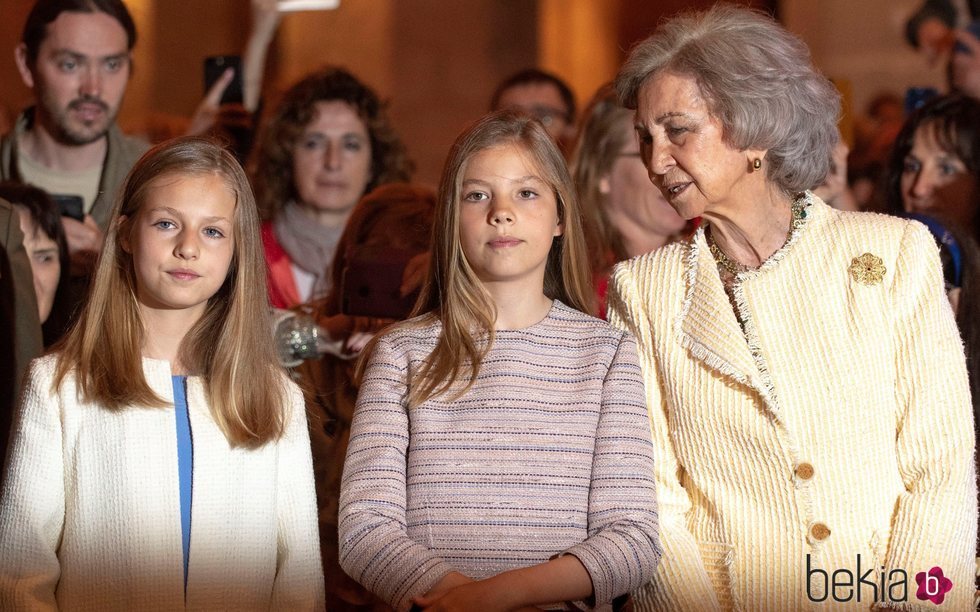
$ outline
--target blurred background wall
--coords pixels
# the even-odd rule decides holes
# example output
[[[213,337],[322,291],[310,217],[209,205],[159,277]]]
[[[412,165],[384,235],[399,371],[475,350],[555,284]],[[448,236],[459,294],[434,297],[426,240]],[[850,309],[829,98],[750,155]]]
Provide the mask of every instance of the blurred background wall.
[[[390,100],[391,115],[418,166],[417,179],[435,186],[449,145],[462,126],[484,113],[496,82],[522,68],[538,64],[569,81],[582,107],[600,84],[612,79],[629,46],[651,33],[661,19],[683,9],[711,6],[706,0],[361,0],[342,0],[339,10],[285,14],[270,54],[264,100],[269,109],[282,91],[308,71],[326,63],[346,66]],[[139,38],[135,51],[135,69],[119,121],[128,132],[146,132],[149,125],[176,124],[190,115],[202,96],[202,64],[205,56],[240,53],[249,30],[249,0],[126,0],[137,22]],[[901,96],[909,85],[942,86],[942,68],[931,68],[903,42],[903,24],[921,0],[742,0],[746,4],[771,12],[809,44],[817,65],[845,91],[850,113],[859,112],[876,93],[884,90]],[[22,85],[12,55],[32,0],[0,0],[0,125],[30,102],[30,92]]]

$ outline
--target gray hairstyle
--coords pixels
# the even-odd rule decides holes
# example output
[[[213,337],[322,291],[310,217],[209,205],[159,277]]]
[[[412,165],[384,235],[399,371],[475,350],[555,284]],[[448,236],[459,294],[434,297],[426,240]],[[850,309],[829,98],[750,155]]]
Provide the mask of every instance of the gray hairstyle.
[[[831,153],[839,137],[836,124],[840,111],[840,97],[834,86],[812,66],[808,49],[800,40],[763,13],[721,4],[706,11],[681,14],[663,23],[654,34],[633,47],[616,80],[616,89],[622,103],[629,108],[636,109],[639,90],[654,75],[665,72],[694,78],[712,114],[722,123],[725,142],[738,150],[765,149],[767,179],[787,193],[795,193],[818,186],[829,172]]]

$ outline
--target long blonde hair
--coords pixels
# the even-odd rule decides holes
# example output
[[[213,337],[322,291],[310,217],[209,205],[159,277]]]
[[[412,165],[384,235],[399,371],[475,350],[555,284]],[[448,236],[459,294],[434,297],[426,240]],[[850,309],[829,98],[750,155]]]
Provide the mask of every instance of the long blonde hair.
[[[496,312],[492,299],[464,256],[460,240],[459,219],[462,184],[467,165],[474,155],[489,148],[510,144],[518,146],[535,165],[542,178],[552,189],[557,202],[559,220],[563,225],[563,234],[554,239],[547,261],[543,288],[546,295],[584,312],[592,312],[594,299],[585,248],[581,217],[573,185],[563,157],[538,121],[525,114],[512,111],[501,111],[488,115],[469,126],[457,138],[448,156],[440,184],[433,233],[432,256],[428,275],[413,314],[429,313],[441,321],[442,331],[435,347],[410,385],[408,405],[414,407],[434,396],[447,392],[459,378],[467,376],[468,382],[454,397],[459,397],[470,388],[478,376],[482,361],[493,343]],[[373,348],[373,344],[365,348],[361,364],[365,364]]]
[[[69,373],[74,373],[81,399],[116,411],[132,405],[164,407],[170,405],[153,391],[145,379],[142,366],[142,349],[145,333],[136,296],[136,279],[133,256],[123,249],[120,237],[130,235],[135,219],[158,177],[178,175],[215,175],[221,177],[236,197],[233,233],[235,248],[228,276],[218,292],[209,299],[205,313],[186,335],[180,346],[180,358],[190,371],[202,375],[212,416],[232,446],[257,447],[282,435],[286,421],[283,377],[273,352],[258,215],[255,201],[243,170],[231,154],[213,142],[200,138],[182,138],[163,143],[149,150],[133,167],[116,202],[87,302],[77,322],[60,347],[54,385],[59,388]]]

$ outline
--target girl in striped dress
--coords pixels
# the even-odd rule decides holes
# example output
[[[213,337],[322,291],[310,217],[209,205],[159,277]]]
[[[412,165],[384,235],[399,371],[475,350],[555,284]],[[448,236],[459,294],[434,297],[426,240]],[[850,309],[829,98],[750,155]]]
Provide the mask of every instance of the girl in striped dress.
[[[462,132],[451,150],[440,187],[429,276],[415,311],[422,315],[384,331],[365,349],[341,492],[339,524],[340,564],[352,577],[398,610],[509,610],[565,607],[564,601],[604,610],[650,578],[660,556],[649,423],[635,343],[631,336],[589,316],[591,293],[578,207],[564,161],[540,124],[526,116],[507,111],[487,116]]]

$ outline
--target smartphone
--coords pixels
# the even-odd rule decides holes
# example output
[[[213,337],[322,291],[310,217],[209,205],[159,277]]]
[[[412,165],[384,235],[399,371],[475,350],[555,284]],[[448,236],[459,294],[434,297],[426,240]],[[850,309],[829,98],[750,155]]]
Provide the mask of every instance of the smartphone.
[[[52,200],[56,203],[60,210],[62,216],[66,216],[81,222],[84,220],[84,202],[82,196],[72,195],[52,195]]]
[[[278,12],[288,12],[312,10],[331,10],[339,8],[340,0],[278,0],[277,5]]]
[[[409,315],[418,296],[418,289],[403,298],[400,294],[400,290],[406,265],[417,253],[406,251],[389,249],[381,253],[353,254],[343,272],[341,283],[342,313],[347,315],[373,317],[401,320]]]
[[[234,77],[221,96],[220,104],[243,104],[243,96],[241,66],[241,60],[240,56],[223,55],[221,56],[211,56],[204,59],[204,90],[205,94],[209,91],[215,82],[219,79],[226,69],[234,68]]]

